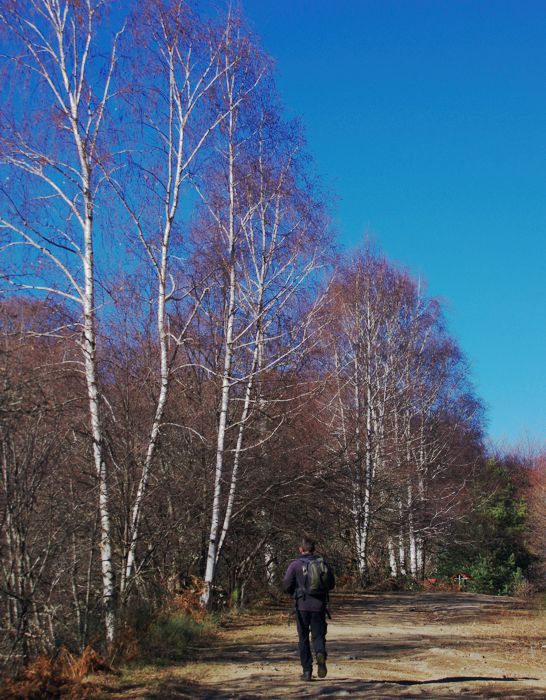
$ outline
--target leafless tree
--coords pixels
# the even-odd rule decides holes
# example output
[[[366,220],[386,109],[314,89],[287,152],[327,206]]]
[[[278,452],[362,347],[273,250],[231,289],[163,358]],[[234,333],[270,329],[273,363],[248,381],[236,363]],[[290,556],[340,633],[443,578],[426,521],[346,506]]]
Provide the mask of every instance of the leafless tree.
[[[251,85],[247,85],[229,102],[214,100],[220,84],[239,71],[243,56],[239,48],[232,49],[235,20],[230,13],[221,27],[201,21],[183,1],[166,4],[152,0],[139,9],[139,21],[134,30],[138,38],[138,57],[146,56],[146,71],[139,70],[127,99],[133,103],[128,110],[139,117],[136,143],[122,151],[118,163],[119,170],[109,180],[123,205],[137,241],[152,272],[154,281],[149,292],[154,301],[158,360],[157,367],[158,390],[149,435],[141,461],[141,469],[133,499],[127,531],[127,544],[120,586],[122,596],[128,589],[134,569],[141,515],[166,408],[170,381],[176,368],[176,357],[201,299],[183,270],[183,196],[198,171],[204,153],[210,157],[214,132],[240,105]],[[177,301],[177,320],[173,321],[169,308]],[[182,320],[179,313],[185,299],[187,316]],[[128,176],[133,185],[129,188],[125,185]]]
[[[100,537],[106,634],[110,642],[114,636],[114,584],[107,468],[101,417],[101,400],[98,376],[96,322],[97,313],[95,260],[97,207],[103,178],[98,163],[104,156],[105,145],[103,137],[108,105],[112,96],[118,34],[114,38],[102,72],[95,57],[97,30],[102,3],[89,0],[84,3],[42,0],[34,2],[3,3],[0,18],[8,36],[10,70],[23,81],[27,80],[27,89],[19,94],[8,118],[4,119],[0,147],[0,161],[8,174],[8,186],[2,186],[3,208],[0,224],[3,235],[2,254],[11,254],[16,272],[6,274],[3,279],[15,289],[53,295],[74,304],[80,311],[82,365],[85,373],[100,510]],[[26,274],[20,269],[25,264]]]
[[[392,575],[423,576],[425,539],[444,525],[461,497],[465,477],[464,458],[460,453],[461,433],[471,432],[481,408],[471,397],[466,381],[467,372],[457,347],[445,332],[438,303],[422,295],[421,286],[369,249],[340,269],[330,299],[332,322],[330,329],[331,386],[324,414],[335,440],[333,450],[341,455],[349,477],[356,561],[360,579],[364,585],[369,581],[368,549],[372,530],[381,526],[385,536],[388,565]]]
[[[320,299],[308,308],[308,316],[296,325],[291,317],[313,275],[325,262],[324,222],[320,215],[320,206],[298,181],[302,142],[295,127],[283,125],[276,112],[270,82],[264,81],[265,85],[252,101],[249,94],[246,112],[231,109],[225,131],[226,145],[223,181],[228,184],[225,197],[220,187],[209,193],[201,192],[208,214],[212,249],[219,252],[218,264],[225,281],[222,291],[225,295],[221,316],[224,329],[220,354],[223,360],[216,452],[216,461],[210,535],[203,601],[207,603],[221,550],[229,530],[238,486],[241,460],[245,452],[257,448],[272,435],[263,423],[250,444],[243,444],[249,425],[263,415],[265,398],[261,389],[261,377],[286,363],[304,347],[309,339],[312,318],[320,304]],[[234,74],[226,79],[225,96],[228,105],[232,104],[241,90],[248,92],[247,81],[254,80],[249,73],[242,78]],[[228,483],[225,502],[222,493],[222,483]],[[232,444],[225,443],[230,431],[234,435]],[[279,429],[282,419],[272,430]]]

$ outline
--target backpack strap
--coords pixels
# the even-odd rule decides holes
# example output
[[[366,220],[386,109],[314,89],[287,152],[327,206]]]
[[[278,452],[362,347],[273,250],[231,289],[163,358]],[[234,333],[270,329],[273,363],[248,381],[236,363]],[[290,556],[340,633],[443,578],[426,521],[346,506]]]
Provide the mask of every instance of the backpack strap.
[[[304,581],[303,586],[297,586],[295,592],[296,602],[300,598],[306,599],[306,580],[308,573],[308,569],[307,567],[308,561],[302,557],[299,557],[298,560],[302,565]]]

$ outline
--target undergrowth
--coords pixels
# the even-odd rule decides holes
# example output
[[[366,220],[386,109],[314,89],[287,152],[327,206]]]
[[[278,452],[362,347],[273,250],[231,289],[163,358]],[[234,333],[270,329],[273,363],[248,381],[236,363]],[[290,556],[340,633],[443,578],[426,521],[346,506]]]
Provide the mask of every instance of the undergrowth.
[[[151,664],[157,665],[187,659],[193,648],[213,636],[218,620],[200,607],[198,590],[187,590],[173,596],[158,610],[140,601],[125,610],[124,615],[119,618],[115,644],[108,660],[89,647],[80,655],[75,655],[63,647],[55,654],[37,657],[19,672],[7,673],[0,677],[0,699],[41,700],[57,698],[68,698],[75,700],[91,697],[92,689],[85,683],[85,677],[98,672],[117,673],[115,667]]]
[[[82,684],[83,678],[91,673],[102,671],[112,672],[112,668],[105,659],[88,646],[80,656],[72,655],[67,649],[63,648],[54,656],[39,656],[27,665],[24,670],[14,676],[6,674],[2,677],[0,685],[0,698],[4,699],[37,700],[59,698],[69,698],[73,700],[78,700],[89,697],[89,692]]]

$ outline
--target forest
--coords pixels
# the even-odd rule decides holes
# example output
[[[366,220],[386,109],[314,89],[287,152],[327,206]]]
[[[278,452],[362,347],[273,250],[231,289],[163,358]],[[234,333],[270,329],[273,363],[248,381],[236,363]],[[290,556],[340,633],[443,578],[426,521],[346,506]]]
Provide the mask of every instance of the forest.
[[[404,590],[467,573],[469,590],[512,595],[543,586],[546,569],[546,456],[536,449],[495,450],[488,444],[486,412],[474,387],[466,357],[447,327],[442,304],[427,293],[426,285],[365,238],[357,250],[342,251],[332,223],[333,198],[317,176],[301,122],[287,117],[275,84],[273,63],[235,10],[212,13],[178,0],[108,3],[97,0],[1,0],[0,7],[2,98],[0,121],[0,439],[1,443],[0,660],[7,668],[56,649],[113,648],[126,629],[183,590],[197,590],[204,609],[244,606],[275,591],[303,532],[313,535],[337,573],[339,586],[354,590]]]

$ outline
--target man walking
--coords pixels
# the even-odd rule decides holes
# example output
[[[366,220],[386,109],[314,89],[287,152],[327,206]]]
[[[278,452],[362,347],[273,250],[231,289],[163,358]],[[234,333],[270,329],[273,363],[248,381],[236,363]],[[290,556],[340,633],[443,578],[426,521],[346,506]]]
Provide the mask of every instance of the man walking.
[[[317,674],[319,678],[324,678],[327,674],[326,660],[327,656],[325,642],[327,627],[326,617],[329,590],[334,588],[335,580],[332,570],[322,557],[315,555],[315,541],[305,535],[301,540],[299,548],[300,556],[289,564],[283,580],[283,590],[287,593],[294,595],[296,621],[299,640],[299,649],[303,680],[310,681],[312,677],[312,658],[309,639],[309,632],[311,632],[317,665]]]

